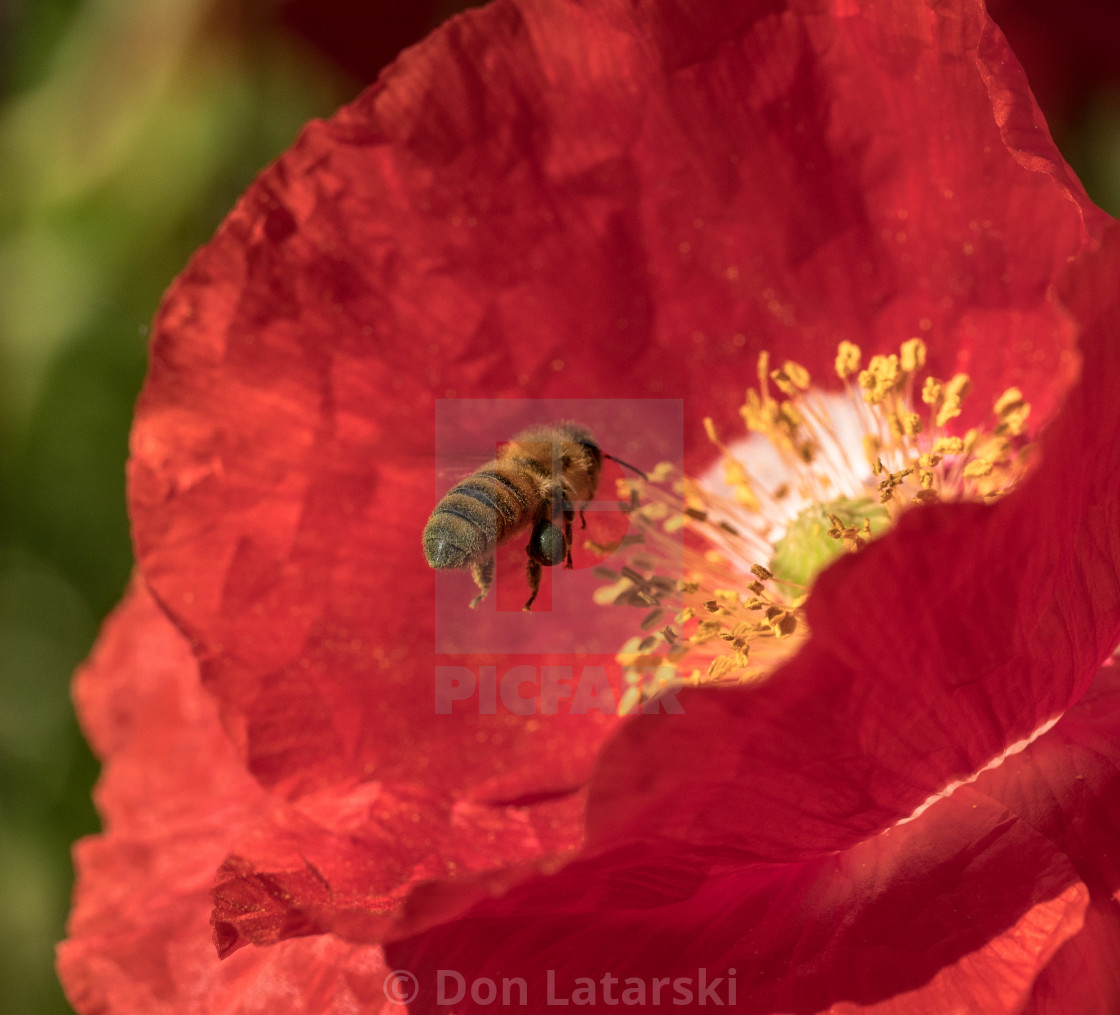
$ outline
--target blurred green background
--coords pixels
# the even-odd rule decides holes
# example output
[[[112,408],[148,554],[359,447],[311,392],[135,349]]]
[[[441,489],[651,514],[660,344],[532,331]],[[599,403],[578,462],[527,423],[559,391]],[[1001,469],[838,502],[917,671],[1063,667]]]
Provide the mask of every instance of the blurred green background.
[[[287,148],[306,119],[329,115],[374,79],[381,65],[463,4],[246,0],[0,0],[0,1009],[7,1013],[70,1013],[53,971],[53,944],[62,936],[71,888],[70,842],[99,828],[89,795],[98,770],[76,726],[69,698],[69,679],[128,580],[131,563],[123,478],[130,414],[144,375],[148,326],[162,293],[196,247],[205,242],[259,170]]]
[[[304,120],[327,115],[358,92],[393,55],[466,3],[317,0],[0,0],[0,1006],[6,1013],[69,1013],[53,973],[53,945],[62,935],[72,879],[68,845],[99,826],[89,798],[97,767],[76,726],[69,700],[68,681],[126,584],[131,564],[123,485],[129,417],[144,374],[147,329],[162,292],[258,172],[291,142]],[[1060,5],[1040,0],[991,0],[993,12],[1022,58],[1062,148],[1099,204],[1120,213],[1120,5],[1113,0],[1080,0]]]

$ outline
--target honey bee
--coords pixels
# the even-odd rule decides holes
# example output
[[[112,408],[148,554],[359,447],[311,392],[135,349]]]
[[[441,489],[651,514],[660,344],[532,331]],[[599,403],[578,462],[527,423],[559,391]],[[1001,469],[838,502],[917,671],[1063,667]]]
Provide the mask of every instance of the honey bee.
[[[529,611],[539,591],[543,567],[550,567],[562,562],[571,569],[572,523],[577,512],[585,528],[582,507],[595,496],[603,461],[604,455],[588,429],[571,421],[526,428],[500,449],[497,457],[457,483],[434,508],[421,537],[428,565],[439,570],[469,568],[479,591],[470,604],[473,609],[486,597],[493,582],[495,549],[526,527],[531,530],[525,553],[530,596],[522,609]]]

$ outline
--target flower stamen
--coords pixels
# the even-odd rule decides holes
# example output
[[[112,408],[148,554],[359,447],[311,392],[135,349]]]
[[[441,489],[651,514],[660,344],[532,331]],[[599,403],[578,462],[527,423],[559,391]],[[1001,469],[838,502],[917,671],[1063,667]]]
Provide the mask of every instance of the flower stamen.
[[[767,352],[758,356],[756,389],[749,390],[739,412],[749,433],[745,453],[722,441],[711,419],[703,421],[709,440],[720,450],[722,481],[698,482],[663,463],[630,493],[633,529],[620,547],[628,563],[618,571],[600,569],[608,583],[597,591],[596,602],[643,606],[642,635],[630,640],[619,655],[628,685],[619,709],[627,713],[668,687],[737,685],[765,678],[794,653],[809,633],[802,608],[818,573],[842,553],[859,552],[913,507],[941,500],[993,500],[1010,491],[1026,471],[1030,448],[1022,434],[1031,408],[1018,388],[1009,388],[993,403],[994,424],[959,434],[947,432],[948,423],[959,418],[972,381],[964,372],[944,380],[920,374],[926,364],[926,343],[912,337],[894,354],[873,356],[863,370],[861,349],[852,342],[839,343],[834,370],[844,386],[840,395],[814,390],[808,370],[791,360],[773,369]]]

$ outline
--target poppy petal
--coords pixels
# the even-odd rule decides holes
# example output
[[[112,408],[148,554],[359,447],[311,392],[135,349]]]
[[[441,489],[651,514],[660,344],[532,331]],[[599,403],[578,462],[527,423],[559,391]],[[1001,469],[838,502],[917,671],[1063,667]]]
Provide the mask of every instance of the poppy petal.
[[[74,854],[79,877],[67,937],[58,949],[58,972],[76,1010],[161,1015],[244,1011],[243,999],[276,1011],[298,995],[302,1012],[327,1014],[355,1006],[367,1011],[403,1015],[404,1007],[388,1003],[383,987],[387,972],[379,948],[348,944],[331,937],[287,941],[273,949],[246,951],[222,964],[215,960],[208,927],[209,892],[214,870],[239,830],[248,827],[273,805],[240,764],[222,728],[215,705],[202,690],[188,643],[160,611],[139,582],[104,627],[97,651],[78,675],[74,693],[91,743],[106,760],[96,799],[106,822],[106,832],[78,843]]]

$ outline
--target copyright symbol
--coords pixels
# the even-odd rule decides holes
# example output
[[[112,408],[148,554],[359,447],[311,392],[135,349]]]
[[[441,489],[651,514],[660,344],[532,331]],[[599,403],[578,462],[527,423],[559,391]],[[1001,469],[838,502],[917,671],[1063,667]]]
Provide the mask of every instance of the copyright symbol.
[[[386,977],[383,984],[383,990],[386,997],[392,1003],[406,1005],[414,999],[418,991],[418,981],[414,974],[406,970],[392,970]]]

